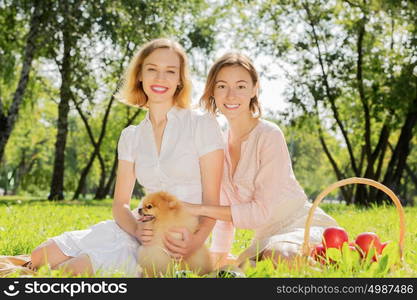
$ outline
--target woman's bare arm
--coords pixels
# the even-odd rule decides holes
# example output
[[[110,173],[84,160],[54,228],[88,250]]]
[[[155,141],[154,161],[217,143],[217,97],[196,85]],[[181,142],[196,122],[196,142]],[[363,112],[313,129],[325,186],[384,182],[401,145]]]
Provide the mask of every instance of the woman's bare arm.
[[[113,217],[119,226],[128,233],[134,236],[136,232],[138,223],[136,219],[132,213],[130,207],[130,202],[132,194],[136,179],[134,171],[134,163],[123,160],[118,160],[118,167],[116,181],[114,197],[112,208]]]
[[[200,165],[202,185],[203,197],[202,201],[203,205],[215,206],[219,205],[221,183],[223,172],[224,154],[224,150],[216,150],[205,155],[200,158]],[[215,224],[215,219],[209,218],[203,216],[200,220],[200,224],[199,229],[195,234],[195,238],[203,244],[212,230]]]

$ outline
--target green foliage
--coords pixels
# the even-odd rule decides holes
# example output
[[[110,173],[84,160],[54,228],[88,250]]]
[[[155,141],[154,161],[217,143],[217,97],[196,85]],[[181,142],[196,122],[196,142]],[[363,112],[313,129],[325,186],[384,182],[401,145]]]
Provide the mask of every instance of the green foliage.
[[[64,186],[68,196],[77,188],[80,175],[90,158],[94,148],[86,127],[80,116],[81,112],[92,131],[93,139],[97,142],[102,130],[106,127],[104,138],[100,146],[100,154],[103,159],[104,167],[95,161],[87,179],[86,193],[94,193],[102,177],[110,181],[109,175],[115,160],[115,151],[121,130],[128,125],[127,120],[137,110],[116,104],[113,96],[117,90],[127,63],[143,43],[158,37],[170,37],[181,42],[192,57],[201,57],[201,53],[209,54],[214,48],[214,27],[217,21],[215,16],[207,13],[209,6],[205,1],[147,1],[124,0],[120,1],[44,1],[42,22],[32,70],[19,119],[8,143],[0,172],[0,187],[10,193],[45,195],[51,181],[57,120],[56,106],[61,100],[61,89],[63,82],[70,86],[71,108],[68,118],[69,131],[66,149]],[[0,46],[0,106],[5,112],[10,104],[17,85],[20,64],[23,59],[25,37],[35,1],[3,1],[0,7]],[[70,72],[63,73],[65,48],[70,50],[69,64]],[[105,113],[111,101],[109,119],[104,119]],[[133,121],[136,125],[143,115]],[[79,107],[80,111],[75,111],[75,102]]]
[[[22,116],[17,123],[15,130],[15,134],[11,136],[6,149],[5,163],[0,172],[2,186],[14,192],[14,193],[44,196],[42,191],[46,190],[50,182],[52,169],[50,153],[52,153],[54,145],[54,138],[56,131],[55,122],[57,113],[55,105],[44,99],[45,95],[40,91],[39,88],[34,88],[32,95],[39,99],[37,105],[29,105],[28,101],[22,108]]]
[[[20,57],[23,53],[23,44],[27,29],[26,27],[29,17],[24,7],[13,5],[13,1],[5,1],[6,3],[0,6],[0,96],[4,102],[3,104],[7,109],[10,104],[10,97],[15,86],[16,88],[18,72],[20,69]]]
[[[240,4],[239,12],[246,15],[245,23],[236,39],[243,47],[257,53],[275,57],[285,73],[290,86],[284,93],[290,105],[291,120],[300,125],[299,131],[314,129],[316,137],[321,137],[329,149],[325,160],[331,163],[335,178],[340,179],[354,176],[370,178],[384,182],[398,192],[402,189],[397,187],[403,184],[416,188],[416,180],[411,184],[393,179],[405,175],[404,165],[408,154],[405,150],[400,152],[400,160],[391,151],[399,141],[411,114],[415,114],[417,81],[413,71],[417,64],[416,56],[417,50],[416,27],[417,5],[411,1],[325,1],[321,0],[305,1],[268,1],[234,1]],[[370,203],[378,200],[370,193],[358,194],[354,195],[359,204]],[[349,190],[348,199],[352,199],[353,190]],[[408,143],[403,141],[403,149],[408,148]],[[415,140],[409,146],[415,149]],[[383,147],[390,142],[388,149]],[[334,148],[333,141],[338,141]]]

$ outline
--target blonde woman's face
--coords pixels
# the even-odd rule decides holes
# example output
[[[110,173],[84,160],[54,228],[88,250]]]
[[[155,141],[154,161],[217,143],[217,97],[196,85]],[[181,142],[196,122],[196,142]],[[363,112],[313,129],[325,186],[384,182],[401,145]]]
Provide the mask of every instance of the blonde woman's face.
[[[160,103],[168,101],[173,101],[173,97],[180,82],[180,59],[177,53],[172,50],[163,48],[153,51],[144,61],[142,67],[142,73],[140,78],[145,93],[148,97],[148,103]]]
[[[240,66],[228,66],[222,68],[216,76],[213,94],[217,108],[229,119],[233,119],[246,114],[250,116],[251,115],[250,108],[250,101],[256,94],[257,87],[254,85],[249,72],[244,68]]]

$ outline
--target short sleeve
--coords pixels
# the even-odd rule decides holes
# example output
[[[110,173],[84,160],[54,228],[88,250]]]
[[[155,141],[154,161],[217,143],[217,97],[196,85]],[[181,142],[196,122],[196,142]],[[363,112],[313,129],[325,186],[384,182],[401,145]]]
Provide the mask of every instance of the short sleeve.
[[[206,154],[219,149],[224,149],[224,141],[220,127],[215,117],[209,113],[205,113],[205,114],[198,117],[195,132],[195,142],[199,158],[200,157]]]
[[[118,159],[121,160],[125,160],[130,162],[134,162],[133,148],[134,140],[135,127],[134,125],[130,125],[130,126],[122,130],[121,135],[119,139],[118,146]]]

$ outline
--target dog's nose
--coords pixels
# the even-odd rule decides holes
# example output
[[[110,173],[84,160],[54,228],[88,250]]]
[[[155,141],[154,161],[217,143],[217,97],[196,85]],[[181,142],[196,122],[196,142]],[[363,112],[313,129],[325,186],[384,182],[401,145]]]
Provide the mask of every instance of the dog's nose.
[[[138,211],[139,215],[140,215],[144,214],[142,212],[142,208],[139,208]]]

